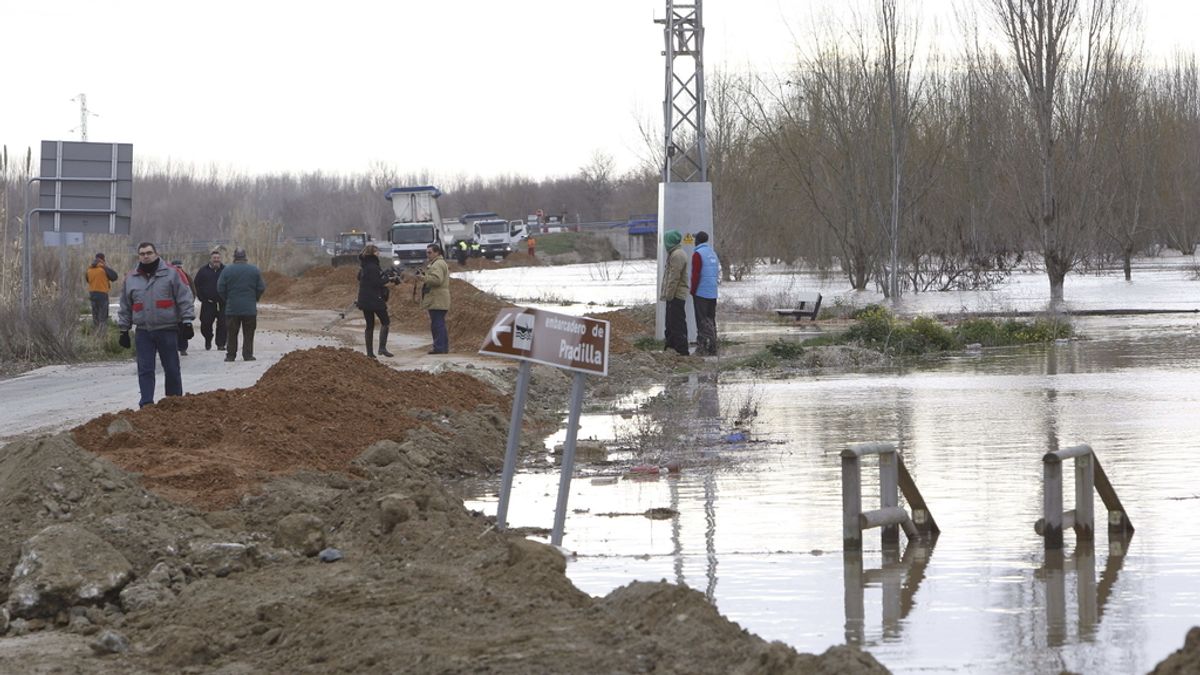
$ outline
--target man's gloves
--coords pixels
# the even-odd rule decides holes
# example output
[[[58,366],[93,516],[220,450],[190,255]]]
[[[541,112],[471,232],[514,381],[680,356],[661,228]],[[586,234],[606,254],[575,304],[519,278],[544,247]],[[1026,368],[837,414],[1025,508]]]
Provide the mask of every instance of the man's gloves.
[[[192,339],[194,336],[194,330],[190,322],[180,323],[178,328],[179,332],[179,338],[186,341]]]
[[[118,344],[123,348],[129,349],[131,346],[131,341],[129,331],[121,331],[118,340]]]

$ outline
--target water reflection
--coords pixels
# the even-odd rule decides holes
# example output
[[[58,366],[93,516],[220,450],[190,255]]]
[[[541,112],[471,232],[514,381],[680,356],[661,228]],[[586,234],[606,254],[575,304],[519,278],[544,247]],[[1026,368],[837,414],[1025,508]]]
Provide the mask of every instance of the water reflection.
[[[882,552],[881,568],[864,570],[863,554],[859,551],[847,550],[843,552],[844,610],[845,616],[845,641],[850,644],[862,645],[866,641],[864,591],[869,587],[880,586],[882,593],[882,634],[885,639],[894,639],[899,636],[903,620],[907,618],[915,603],[915,596],[923,580],[937,539],[936,534],[932,537],[910,540],[901,557],[899,547],[885,546]]]
[[[1095,640],[1096,630],[1124,562],[1128,539],[1114,539],[1110,543],[1108,559],[1097,586],[1094,541],[1081,540],[1069,558],[1060,550],[1045,551],[1045,561],[1034,576],[1044,581],[1046,588],[1046,622],[1047,644],[1051,646],[1060,646],[1068,643],[1069,629],[1066,608],[1066,576],[1073,572],[1075,576],[1075,593],[1077,608],[1077,640],[1087,642]]]

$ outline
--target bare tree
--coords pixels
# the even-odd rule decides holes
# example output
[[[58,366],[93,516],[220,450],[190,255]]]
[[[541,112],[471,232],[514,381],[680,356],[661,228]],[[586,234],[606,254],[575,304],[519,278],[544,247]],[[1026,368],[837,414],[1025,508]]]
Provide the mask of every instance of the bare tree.
[[[1064,278],[1085,254],[1091,202],[1095,201],[1099,185],[1089,174],[1095,137],[1088,133],[1086,114],[1096,91],[1099,72],[1098,60],[1104,46],[1112,47],[1111,35],[1117,28],[1115,8],[1119,0],[990,0],[990,9],[1011,52],[1035,133],[1035,153],[1040,171],[1039,199],[1026,210],[1030,220],[1036,224],[1038,247],[1049,279],[1052,303],[1062,303]],[[1070,100],[1066,96],[1064,81],[1070,68],[1075,69]],[[1070,193],[1064,191],[1064,178],[1076,189]],[[1078,47],[1079,53],[1072,64],[1072,56]],[[1087,3],[1087,11],[1081,11],[1081,3]]]

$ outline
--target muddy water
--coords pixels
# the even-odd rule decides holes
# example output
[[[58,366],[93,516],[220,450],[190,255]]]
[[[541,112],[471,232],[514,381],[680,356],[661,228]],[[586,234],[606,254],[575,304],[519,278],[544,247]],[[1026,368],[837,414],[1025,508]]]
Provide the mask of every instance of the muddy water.
[[[657,416],[602,414],[586,416],[580,437],[656,440],[668,449],[649,458],[617,454],[620,464],[582,464],[572,485],[564,546],[578,554],[567,569],[577,586],[597,596],[634,579],[674,579],[706,593],[726,615],[757,634],[810,652],[848,641],[862,644],[894,672],[1145,672],[1182,643],[1185,630],[1200,620],[1200,321],[1195,315],[1078,319],[1077,330],[1088,338],[1044,347],[988,351],[881,374],[760,380],[695,378],[667,385],[684,394],[686,410]],[[883,552],[877,531],[867,533],[862,556],[842,554],[839,451],[849,442],[895,439],[942,532],[936,543]],[[1047,555],[1032,525],[1041,514],[1042,454],[1078,443],[1092,444],[1137,530],[1129,542],[1110,541],[1101,525],[1094,547],[1078,546],[1071,532],[1063,556]],[[517,476],[510,515],[512,525],[551,526],[557,482],[555,472],[531,472]],[[678,456],[686,466],[678,477],[635,478],[618,470],[644,458],[656,464]],[[731,422],[741,408],[756,408],[748,441],[739,441]],[[864,505],[878,502],[872,461],[864,472]],[[657,506],[676,509],[676,517],[655,521],[639,514]],[[494,489],[468,505],[495,513]],[[655,423],[684,438],[655,438]],[[1074,504],[1068,468],[1066,508]],[[627,410],[639,402],[636,395],[618,406]]]

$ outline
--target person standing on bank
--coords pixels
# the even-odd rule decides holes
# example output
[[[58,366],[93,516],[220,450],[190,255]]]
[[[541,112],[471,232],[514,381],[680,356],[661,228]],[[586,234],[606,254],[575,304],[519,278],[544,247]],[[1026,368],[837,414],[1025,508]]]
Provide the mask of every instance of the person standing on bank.
[[[112,282],[118,279],[117,272],[107,266],[104,253],[96,253],[93,262],[85,273],[85,278],[88,285],[93,327],[103,331],[107,330],[109,311],[109,296]]]
[[[159,357],[164,373],[166,396],[179,396],[183,394],[178,347],[180,339],[189,339],[194,335],[191,323],[194,319],[194,297],[182,271],[160,259],[153,243],[142,242],[137,247],[139,263],[137,268],[126,275],[124,288],[121,293],[118,313],[119,343],[124,349],[131,346],[129,331],[135,326],[137,370],[140,393],[139,408],[153,403],[155,383],[155,353]]]
[[[664,235],[663,242],[667,250],[666,267],[659,299],[666,303],[664,338],[665,338],[664,350],[673,349],[680,355],[685,356],[689,355],[685,300],[688,296],[687,257],[681,247],[682,235],[676,230],[668,230]]]
[[[201,304],[200,317],[200,329],[205,341],[205,350],[211,350],[215,341],[218,350],[224,350],[227,336],[226,329],[225,304],[218,292],[217,285],[221,272],[225,269],[220,251],[215,250],[210,253],[210,261],[196,272],[193,278],[196,295]]]
[[[233,263],[222,271],[217,282],[218,295],[224,300],[227,325],[227,345],[225,362],[235,361],[238,349],[238,334],[240,329],[242,336],[242,355],[244,361],[254,361],[254,335],[256,327],[257,303],[266,289],[266,285],[258,268],[254,265],[248,263],[245,249],[237,248],[234,253]]]
[[[360,254],[360,269],[358,273],[358,289],[357,306],[362,311],[366,324],[364,336],[367,358],[376,358],[373,346],[375,318],[378,318],[380,326],[378,356],[390,357],[394,355],[386,349],[390,322],[387,305],[389,294],[387,286],[389,280],[381,268],[378,256],[378,246],[369,243]]]
[[[690,286],[697,329],[697,354],[717,356],[717,337],[715,321],[715,312],[720,269],[720,263],[717,255],[710,245],[708,232],[700,231],[695,236],[696,245],[691,260],[691,282]]]
[[[446,316],[451,303],[448,266],[443,256],[442,247],[438,244],[429,244],[427,248],[427,264],[423,277],[417,280],[422,283],[421,307],[429,312],[433,348],[428,352],[432,354],[448,354],[448,333],[446,325]]]

